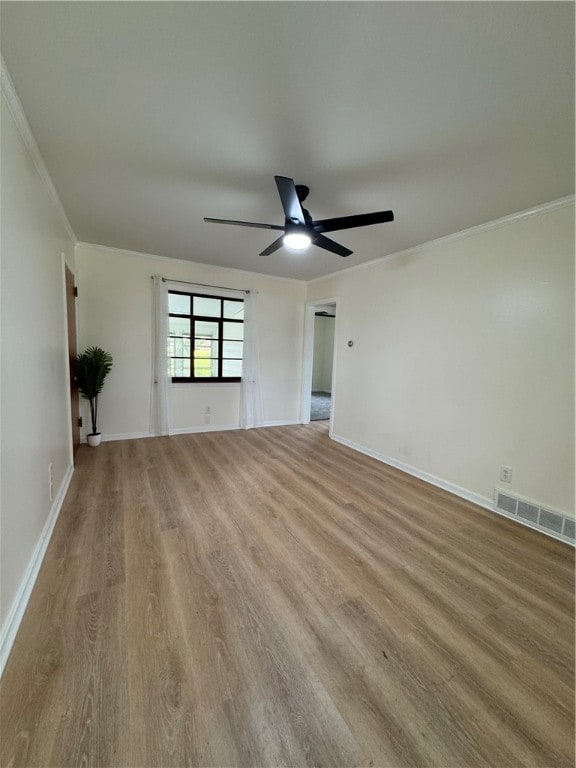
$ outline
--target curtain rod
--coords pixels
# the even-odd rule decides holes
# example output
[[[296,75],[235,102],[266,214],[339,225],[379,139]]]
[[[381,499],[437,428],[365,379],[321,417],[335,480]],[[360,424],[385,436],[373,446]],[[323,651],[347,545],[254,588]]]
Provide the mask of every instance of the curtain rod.
[[[198,283],[189,281],[178,280],[162,277],[162,282],[170,282],[195,286],[215,288],[224,290],[233,291],[249,294],[252,292],[248,289],[240,289],[232,288],[224,286]],[[151,276],[151,279],[154,279],[154,276]]]

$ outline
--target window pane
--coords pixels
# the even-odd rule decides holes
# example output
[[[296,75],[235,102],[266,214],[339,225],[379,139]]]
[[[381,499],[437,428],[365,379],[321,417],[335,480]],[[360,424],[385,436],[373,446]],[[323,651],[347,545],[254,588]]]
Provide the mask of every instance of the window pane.
[[[205,358],[218,357],[218,341],[208,339],[196,338],[194,345],[194,358]]]
[[[243,342],[239,341],[223,341],[223,357],[228,358],[235,358],[242,359]]]
[[[195,338],[203,337],[201,338],[218,339],[218,328],[219,324],[215,322],[200,321],[195,321]]]
[[[218,359],[200,358],[194,358],[194,376],[203,378],[218,377]]]
[[[169,334],[172,336],[190,336],[190,322],[187,318],[183,318],[169,317]]]
[[[221,317],[221,300],[214,298],[194,297],[193,301],[194,307],[194,314],[202,316],[210,316]]]
[[[223,377],[241,377],[242,373],[242,360],[223,360]]]
[[[172,358],[169,365],[169,372],[170,376],[177,377],[190,377],[190,360],[186,359]]]
[[[186,314],[190,315],[190,296],[169,293],[169,313]]]
[[[243,340],[243,323],[223,322],[223,338],[231,340]]]
[[[189,357],[190,353],[190,338],[174,338],[172,337],[168,339],[168,356],[173,357]]]
[[[236,301],[224,300],[224,309],[223,314],[224,318],[227,318],[239,320],[244,320],[244,305],[243,301]]]

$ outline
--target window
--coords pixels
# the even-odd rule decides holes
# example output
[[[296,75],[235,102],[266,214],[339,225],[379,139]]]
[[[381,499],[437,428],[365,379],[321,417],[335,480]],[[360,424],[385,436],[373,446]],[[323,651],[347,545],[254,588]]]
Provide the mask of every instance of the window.
[[[176,291],[169,291],[169,338],[168,342],[169,372],[173,382],[240,382],[242,373],[244,300]]]

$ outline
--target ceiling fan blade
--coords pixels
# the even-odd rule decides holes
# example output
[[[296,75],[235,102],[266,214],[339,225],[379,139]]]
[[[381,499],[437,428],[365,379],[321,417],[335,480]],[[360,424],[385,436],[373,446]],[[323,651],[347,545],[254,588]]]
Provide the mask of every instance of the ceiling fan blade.
[[[279,230],[283,231],[285,228],[284,226],[240,221],[219,219],[211,218],[204,217],[204,221],[210,223],[215,223],[260,228],[275,230]]]
[[[305,218],[297,193],[294,181],[290,178],[281,176],[274,176],[282,204],[286,219],[293,224],[305,224]]]
[[[375,224],[390,222],[394,220],[394,215],[392,211],[378,212],[326,219],[312,222],[313,229],[318,232],[325,232],[367,226]]]
[[[259,254],[261,256],[266,256],[271,254],[277,250],[282,247],[284,235],[282,235]]]
[[[351,255],[353,251],[320,234],[313,235],[313,244],[343,257]]]

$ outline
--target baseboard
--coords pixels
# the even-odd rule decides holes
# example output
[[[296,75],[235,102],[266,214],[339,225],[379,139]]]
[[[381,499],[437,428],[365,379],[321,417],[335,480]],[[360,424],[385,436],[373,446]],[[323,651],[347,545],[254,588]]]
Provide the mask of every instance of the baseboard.
[[[266,421],[258,425],[258,427],[271,427],[286,426],[297,425],[301,424],[300,420],[278,420],[276,421]]]
[[[338,435],[332,434],[332,439],[357,451],[427,482],[486,509],[493,511],[493,500],[463,488],[457,485],[410,465],[364,447]]]
[[[193,434],[208,432],[230,431],[243,429],[238,423],[237,424],[217,425],[205,425],[193,427],[178,428],[170,430],[170,435]],[[102,435],[102,442],[138,439],[154,437],[159,436],[151,432],[133,432],[129,433],[123,433]],[[279,420],[275,421],[267,421],[257,426],[259,427],[272,427],[293,425],[302,423],[298,420]],[[82,436],[81,443],[87,443],[86,436]]]
[[[208,425],[204,426],[171,430],[171,434],[175,435],[180,434],[190,434],[207,432],[224,431],[241,430],[244,428],[237,424],[231,425]],[[267,421],[257,425],[253,428],[261,428],[293,425],[301,423],[297,420],[290,421],[282,420],[276,421]]]
[[[495,507],[495,499],[485,497],[410,465],[374,451],[333,433],[329,436],[335,441],[415,477],[485,509],[491,513],[496,514],[523,526],[528,527],[562,542],[574,546],[566,537],[557,535],[552,531],[548,531],[516,516],[507,514]]]
[[[239,430],[240,428],[239,424],[233,424],[231,425],[206,425],[202,426],[173,429],[170,432],[171,435],[194,434],[208,432],[230,431],[235,430]]]
[[[146,438],[156,436],[150,432],[133,432],[131,433],[126,433],[110,434],[102,435],[102,442],[137,439]],[[84,437],[83,442],[87,442]]]
[[[73,473],[73,465],[69,465],[54,501],[43,529],[27,567],[2,629],[0,640],[0,677],[2,675],[29,600],[50,541],[51,536],[68,489]]]
[[[240,430],[244,429],[238,424],[231,425],[208,425],[204,426],[171,430],[171,434],[175,435],[180,434],[190,434],[207,432]],[[292,420],[288,421],[284,420],[280,420],[276,421],[267,421],[257,425],[253,428],[259,428],[283,426],[295,425],[301,423],[297,420]]]

